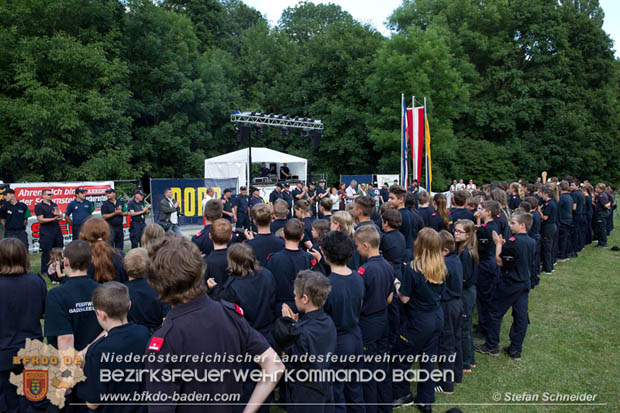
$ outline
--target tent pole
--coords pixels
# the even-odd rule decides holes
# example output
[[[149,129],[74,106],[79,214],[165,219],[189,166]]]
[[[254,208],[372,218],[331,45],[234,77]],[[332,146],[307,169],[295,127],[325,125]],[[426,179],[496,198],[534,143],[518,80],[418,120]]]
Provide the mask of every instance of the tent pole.
[[[246,185],[247,189],[251,186],[252,178],[252,156],[251,152],[252,152],[251,128],[250,131],[248,139],[248,166],[247,175],[248,179]]]

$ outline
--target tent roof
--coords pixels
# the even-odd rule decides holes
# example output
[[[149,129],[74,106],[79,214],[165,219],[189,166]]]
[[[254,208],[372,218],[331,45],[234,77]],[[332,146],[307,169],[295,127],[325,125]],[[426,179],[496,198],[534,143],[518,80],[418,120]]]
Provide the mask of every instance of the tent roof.
[[[261,147],[252,147],[252,163],[270,162],[279,163],[307,163],[306,159],[284,153],[267,148]],[[205,160],[206,163],[248,162],[248,147],[240,150],[211,158]]]

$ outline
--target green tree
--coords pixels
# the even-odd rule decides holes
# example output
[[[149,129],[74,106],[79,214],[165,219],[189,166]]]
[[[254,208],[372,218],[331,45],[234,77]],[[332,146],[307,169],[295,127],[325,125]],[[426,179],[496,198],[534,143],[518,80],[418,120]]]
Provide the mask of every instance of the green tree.
[[[125,114],[129,96],[127,88],[128,66],[119,58],[118,41],[122,8],[114,1],[103,1],[96,5],[63,0],[41,1],[34,0],[29,2],[7,1],[0,4],[0,87],[0,146],[2,150],[0,161],[0,176],[7,181],[19,181],[124,178],[130,176],[128,141],[130,120]]]

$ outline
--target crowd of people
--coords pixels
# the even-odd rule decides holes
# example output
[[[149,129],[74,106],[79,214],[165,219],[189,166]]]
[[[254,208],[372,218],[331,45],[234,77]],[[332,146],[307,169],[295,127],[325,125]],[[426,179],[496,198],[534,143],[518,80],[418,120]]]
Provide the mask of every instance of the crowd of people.
[[[145,224],[146,207],[138,190],[128,208],[117,202],[111,189],[101,218],[91,216],[92,208],[79,189],[64,215],[73,221],[74,240],[63,249],[55,226],[62,215],[45,189],[35,212],[41,225],[42,273],[60,286],[48,290],[41,274],[31,274],[28,253],[20,230],[27,213],[8,189],[0,213],[6,238],[0,241],[0,384],[6,411],[42,411],[51,407],[44,401],[34,403],[17,394],[8,377],[24,369],[12,360],[27,339],[43,339],[62,351],[74,348],[83,355],[86,380],[67,394],[69,409],[96,408],[106,411],[146,411],[147,399],[124,405],[106,405],[102,394],[181,394],[234,395],[238,398],[215,400],[209,411],[268,411],[271,402],[293,411],[384,411],[413,402],[420,411],[431,411],[437,392],[450,393],[477,368],[476,353],[498,357],[500,351],[516,362],[522,357],[529,320],[528,297],[543,273],[551,277],[555,263],[575,257],[585,246],[597,240],[597,247],[607,247],[607,236],[613,228],[614,190],[602,182],[595,187],[569,177],[544,183],[496,182],[478,188],[457,188],[449,198],[440,193],[432,196],[414,184],[408,189],[396,184],[376,190],[356,183],[326,190],[324,180],[307,188],[300,182],[293,190],[281,184],[264,201],[255,187],[221,199],[208,199],[204,206],[204,228],[189,240],[178,233],[178,204],[167,191],[163,201],[169,208],[161,224]],[[211,380],[183,376],[167,382],[146,375],[143,381],[103,381],[102,369],[163,371],[168,369],[260,371],[253,379],[238,380],[230,375]],[[130,252],[123,253],[115,219],[129,214],[135,221]],[[151,404],[151,411],[199,411],[197,404]],[[500,330],[503,317],[511,308],[513,320],[508,343],[500,349]],[[107,360],[104,354],[145,355],[150,357]],[[282,373],[303,371],[326,372],[315,376]],[[351,372],[371,372],[366,381]],[[412,377],[412,365],[419,365]]]

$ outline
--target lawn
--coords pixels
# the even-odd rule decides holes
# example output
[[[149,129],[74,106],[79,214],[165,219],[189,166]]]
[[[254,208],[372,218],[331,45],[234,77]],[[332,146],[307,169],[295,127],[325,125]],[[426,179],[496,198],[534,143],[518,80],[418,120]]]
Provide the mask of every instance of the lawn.
[[[453,395],[437,394],[434,410],[443,412],[452,407],[459,407],[465,412],[523,412],[542,411],[565,412],[595,412],[620,411],[619,393],[620,385],[620,324],[617,319],[620,300],[620,252],[587,246],[576,259],[557,264],[555,272],[550,276],[541,275],[541,283],[530,293],[529,302],[530,325],[528,329],[521,361],[514,361],[502,354],[498,357],[476,354],[477,368],[466,374]],[[554,403],[542,401],[545,392],[549,394],[576,395],[589,394],[598,405],[586,405],[575,402]],[[508,333],[512,319],[508,312],[502,326],[500,347],[509,344]],[[620,229],[616,229],[609,238],[608,246],[620,245]],[[510,394],[525,397],[539,397],[538,401],[506,401]],[[30,256],[34,273],[40,268],[40,255]],[[398,410],[404,412],[415,411],[414,407],[404,407]]]

